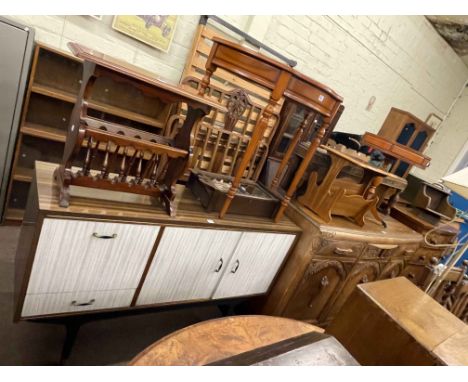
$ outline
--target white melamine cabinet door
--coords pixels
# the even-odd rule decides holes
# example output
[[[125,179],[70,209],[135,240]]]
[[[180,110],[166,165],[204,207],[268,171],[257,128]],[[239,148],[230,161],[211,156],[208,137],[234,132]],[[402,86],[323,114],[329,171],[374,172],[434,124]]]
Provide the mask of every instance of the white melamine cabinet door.
[[[296,236],[289,234],[246,232],[242,236],[219,284],[213,296],[214,299],[226,298],[240,296],[265,293],[268,289],[279,268],[293,243]]]
[[[209,229],[167,227],[163,234],[154,259],[146,278],[137,301],[137,305],[141,305],[180,301],[184,301],[210,298],[216,285],[232,255],[241,236],[241,232]]]
[[[133,289],[137,287],[159,231],[159,227],[150,225],[115,223],[48,218],[44,220],[35,255],[27,293],[34,294]]]

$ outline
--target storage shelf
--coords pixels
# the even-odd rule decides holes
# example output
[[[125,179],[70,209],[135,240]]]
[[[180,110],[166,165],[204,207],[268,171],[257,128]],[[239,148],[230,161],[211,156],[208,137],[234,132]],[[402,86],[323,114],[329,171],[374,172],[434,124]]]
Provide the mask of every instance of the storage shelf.
[[[22,221],[24,216],[25,211],[24,209],[8,208],[5,214],[5,218],[6,220],[17,221]]]
[[[22,126],[20,130],[23,134],[32,136],[64,143],[66,140],[67,133],[65,131],[47,126],[31,123],[27,122]]]
[[[150,117],[137,113],[120,108],[102,103],[94,100],[88,102],[88,107],[95,110],[114,115],[119,117],[128,119],[133,121],[138,122],[158,128],[164,128],[164,123],[160,121]]]
[[[27,182],[31,182],[32,180],[34,170],[33,169],[21,167],[17,166],[15,170],[14,171],[13,179],[16,181]]]
[[[31,91],[35,93],[40,94],[60,100],[65,101],[71,103],[75,103],[78,97],[72,93],[57,89],[46,85],[38,84],[32,84]]]

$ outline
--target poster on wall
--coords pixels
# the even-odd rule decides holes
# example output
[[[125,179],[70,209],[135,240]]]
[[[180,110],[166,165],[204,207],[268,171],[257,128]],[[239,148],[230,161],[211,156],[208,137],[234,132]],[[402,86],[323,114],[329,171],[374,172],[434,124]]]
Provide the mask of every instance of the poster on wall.
[[[169,50],[174,34],[177,20],[177,16],[173,15],[119,15],[114,17],[112,28],[133,38],[165,52]]]

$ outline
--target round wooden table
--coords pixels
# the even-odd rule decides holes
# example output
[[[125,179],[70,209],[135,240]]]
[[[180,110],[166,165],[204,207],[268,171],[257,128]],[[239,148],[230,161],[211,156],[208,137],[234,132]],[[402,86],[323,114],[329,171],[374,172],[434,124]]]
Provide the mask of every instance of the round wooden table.
[[[293,337],[312,332],[325,332],[322,328],[296,320],[278,317],[254,315],[240,316],[227,317],[201,322],[176,331],[162,338],[137,355],[128,365],[136,366],[203,365],[281,341]]]

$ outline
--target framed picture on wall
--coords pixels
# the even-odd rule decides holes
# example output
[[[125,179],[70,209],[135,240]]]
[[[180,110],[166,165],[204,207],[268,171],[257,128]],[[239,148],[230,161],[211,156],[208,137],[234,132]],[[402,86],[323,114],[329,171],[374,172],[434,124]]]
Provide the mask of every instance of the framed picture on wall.
[[[177,20],[177,16],[173,15],[121,15],[119,16],[114,16],[112,28],[118,31],[144,43],[165,52],[169,50],[175,31]]]

